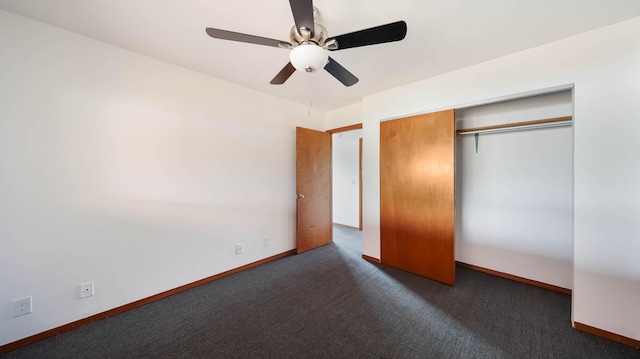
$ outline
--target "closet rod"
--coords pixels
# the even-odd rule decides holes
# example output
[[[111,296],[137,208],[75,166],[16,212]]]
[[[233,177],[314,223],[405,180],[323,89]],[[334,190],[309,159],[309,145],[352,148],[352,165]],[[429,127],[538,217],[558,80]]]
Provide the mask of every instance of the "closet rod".
[[[566,116],[562,117],[552,118],[530,121],[518,122],[498,125],[456,130],[457,135],[469,135],[483,133],[490,133],[510,131],[515,131],[528,129],[570,126],[572,125],[572,116]]]

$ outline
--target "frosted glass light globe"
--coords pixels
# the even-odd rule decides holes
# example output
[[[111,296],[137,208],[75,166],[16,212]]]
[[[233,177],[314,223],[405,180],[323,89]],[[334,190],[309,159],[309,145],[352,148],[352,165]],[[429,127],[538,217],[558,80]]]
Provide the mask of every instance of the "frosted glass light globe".
[[[292,49],[289,56],[291,64],[298,70],[302,72],[312,73],[320,69],[324,68],[328,61],[328,54],[326,50],[319,46],[314,44],[302,44]]]

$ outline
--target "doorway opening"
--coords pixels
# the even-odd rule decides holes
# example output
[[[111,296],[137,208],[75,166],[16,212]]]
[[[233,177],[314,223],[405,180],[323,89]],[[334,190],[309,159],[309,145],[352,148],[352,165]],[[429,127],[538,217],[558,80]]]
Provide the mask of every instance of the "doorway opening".
[[[460,263],[504,276],[523,278],[538,285],[570,294],[573,286],[573,127],[573,91],[568,89],[469,107],[456,110],[457,137],[456,144],[456,260]]]
[[[361,219],[361,192],[362,182],[361,177],[362,155],[361,141],[362,139],[362,128],[350,129],[342,131],[335,130],[327,131],[332,134],[332,202],[333,224],[359,230],[362,230]]]
[[[358,246],[358,250],[362,252],[362,128],[362,124],[350,126],[326,131],[332,135],[332,217],[334,236],[334,240],[339,244]]]

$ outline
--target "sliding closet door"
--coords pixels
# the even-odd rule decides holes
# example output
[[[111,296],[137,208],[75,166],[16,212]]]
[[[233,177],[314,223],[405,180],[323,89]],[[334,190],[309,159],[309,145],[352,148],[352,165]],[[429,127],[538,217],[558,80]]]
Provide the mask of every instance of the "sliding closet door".
[[[455,285],[454,226],[455,207],[454,184],[455,115],[453,110],[410,117],[381,123],[380,130],[380,162],[381,173],[380,180],[381,216],[380,220],[381,240],[381,259],[382,263],[451,285]]]

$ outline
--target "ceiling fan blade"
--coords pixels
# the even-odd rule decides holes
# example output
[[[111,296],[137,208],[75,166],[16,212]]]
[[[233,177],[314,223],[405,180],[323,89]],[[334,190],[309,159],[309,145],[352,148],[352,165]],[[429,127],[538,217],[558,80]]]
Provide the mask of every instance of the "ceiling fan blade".
[[[311,32],[311,37],[313,37],[314,30],[313,5],[313,0],[290,0],[290,5],[296,26],[297,29],[306,28]]]
[[[348,87],[354,85],[360,80],[356,77],[337,62],[329,56],[329,62],[325,65],[324,69],[332,75],[343,84]]]
[[[327,42],[333,39],[337,41],[338,48],[332,51],[350,48],[377,44],[396,41],[399,41],[405,38],[407,30],[407,25],[405,21],[399,21],[387,24],[337,36],[327,39]]]
[[[212,28],[206,28],[206,33],[210,36],[214,38],[233,41],[262,45],[275,47],[286,48],[291,48],[292,46],[289,42],[246,34],[224,30]]]
[[[277,85],[283,84],[296,70],[294,66],[290,62],[271,80],[270,84]]]

